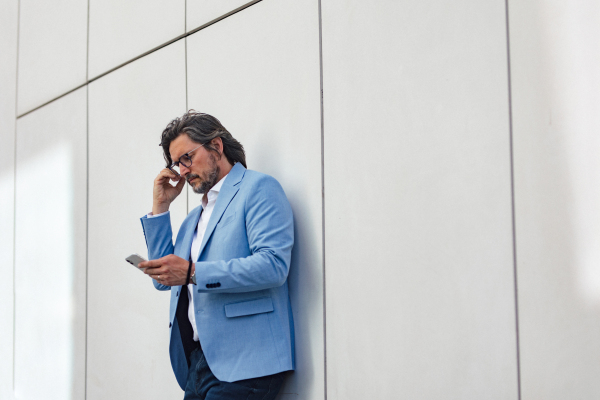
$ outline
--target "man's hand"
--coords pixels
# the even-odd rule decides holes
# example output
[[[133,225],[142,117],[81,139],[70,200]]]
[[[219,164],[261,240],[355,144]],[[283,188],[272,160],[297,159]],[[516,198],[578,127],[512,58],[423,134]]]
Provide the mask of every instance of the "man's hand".
[[[144,273],[155,279],[160,284],[168,286],[177,286],[187,284],[186,279],[189,265],[189,261],[172,254],[155,260],[146,261],[139,264],[139,268],[144,268]],[[192,265],[192,274],[195,266]]]
[[[170,204],[181,192],[185,184],[186,180],[180,176],[177,175],[167,168],[165,168],[159,173],[154,182],[153,195],[153,202],[152,213],[155,215],[168,211]],[[171,185],[170,180],[178,182],[175,186]]]

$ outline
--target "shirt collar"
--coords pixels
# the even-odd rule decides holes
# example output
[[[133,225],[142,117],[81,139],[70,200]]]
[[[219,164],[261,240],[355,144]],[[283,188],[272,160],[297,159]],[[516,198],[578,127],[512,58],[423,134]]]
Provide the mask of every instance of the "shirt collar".
[[[202,204],[203,208],[205,208],[209,202],[214,202],[217,198],[221,188],[227,176],[226,174],[222,179],[217,182],[209,191],[206,197],[209,199],[205,200],[205,196],[202,197]]]

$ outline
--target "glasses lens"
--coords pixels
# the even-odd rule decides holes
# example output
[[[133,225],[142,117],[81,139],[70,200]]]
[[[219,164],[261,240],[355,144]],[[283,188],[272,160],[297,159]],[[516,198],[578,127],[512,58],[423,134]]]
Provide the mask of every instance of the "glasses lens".
[[[184,155],[180,157],[180,163],[184,165],[184,166],[188,168],[190,167],[192,162],[191,158],[188,154],[184,154]]]

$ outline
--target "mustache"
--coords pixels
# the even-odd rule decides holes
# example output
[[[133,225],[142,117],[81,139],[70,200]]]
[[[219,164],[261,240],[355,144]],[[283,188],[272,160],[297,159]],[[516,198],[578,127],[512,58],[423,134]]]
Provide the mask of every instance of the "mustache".
[[[189,174],[186,178],[186,179],[189,184],[191,180],[196,178],[200,178],[200,176],[196,174]]]

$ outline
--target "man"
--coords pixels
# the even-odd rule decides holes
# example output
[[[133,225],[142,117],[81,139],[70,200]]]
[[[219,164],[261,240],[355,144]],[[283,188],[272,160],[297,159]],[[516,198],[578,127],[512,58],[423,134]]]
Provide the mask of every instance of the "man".
[[[184,399],[274,399],[280,389],[285,371],[294,370],[294,329],[287,280],[293,243],[293,219],[290,205],[279,183],[272,177],[246,169],[244,147],[211,115],[191,111],[173,120],[162,133],[161,144],[168,167],[162,170],[154,181],[152,213],[141,218],[150,260],[139,264],[152,279],[157,290],[171,290],[170,317],[170,358],[177,381],[185,392]],[[168,209],[171,202],[181,193],[186,180],[195,192],[202,195],[202,205],[192,210],[181,225],[174,246]]]

